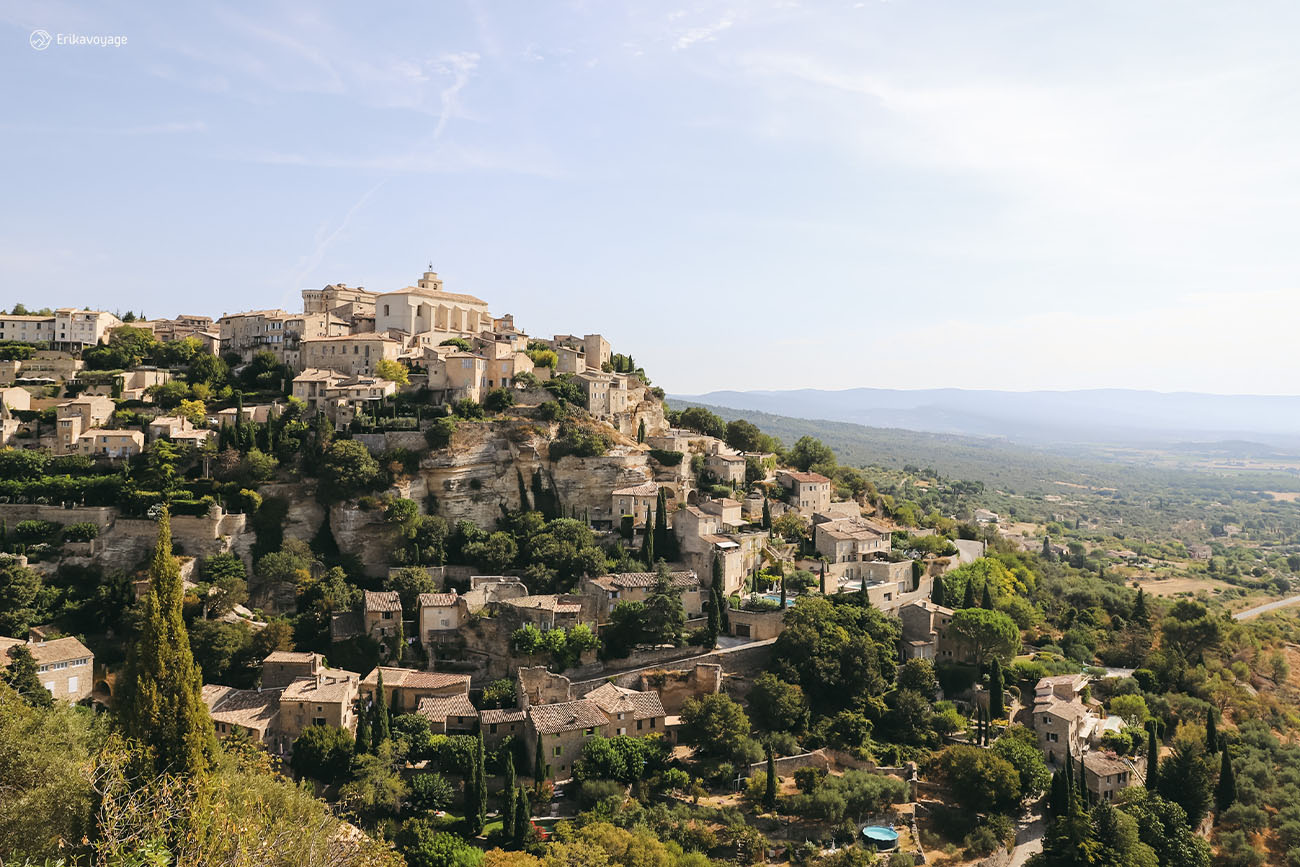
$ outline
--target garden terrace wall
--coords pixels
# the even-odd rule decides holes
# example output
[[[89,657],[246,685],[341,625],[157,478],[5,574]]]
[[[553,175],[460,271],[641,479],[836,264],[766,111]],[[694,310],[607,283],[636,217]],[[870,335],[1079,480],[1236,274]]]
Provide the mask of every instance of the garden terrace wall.
[[[18,522],[26,520],[38,520],[54,522],[65,525],[76,523],[94,523],[102,530],[112,526],[118,515],[116,508],[105,506],[78,506],[70,508],[53,505],[19,504],[0,504],[0,519],[4,520],[11,531]]]

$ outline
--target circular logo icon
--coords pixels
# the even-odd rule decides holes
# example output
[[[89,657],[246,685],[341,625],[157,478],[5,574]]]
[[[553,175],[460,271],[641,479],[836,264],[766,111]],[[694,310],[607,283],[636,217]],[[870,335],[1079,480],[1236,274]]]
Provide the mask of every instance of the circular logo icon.
[[[38,51],[42,51],[48,48],[52,41],[51,35],[46,31],[42,29],[37,29],[30,34],[29,42],[32,48]]]

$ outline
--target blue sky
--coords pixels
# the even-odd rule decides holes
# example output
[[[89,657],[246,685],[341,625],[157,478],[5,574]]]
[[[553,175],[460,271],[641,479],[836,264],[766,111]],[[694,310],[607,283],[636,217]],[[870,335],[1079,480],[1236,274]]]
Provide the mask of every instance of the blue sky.
[[[7,169],[0,218],[0,304],[74,304],[168,315],[300,305],[299,290],[338,281],[380,290],[410,285],[431,259],[451,290],[475,293],[537,335],[600,330],[670,391],[804,387],[1140,388],[1295,394],[1300,253],[1295,216],[1300,183],[1300,71],[1293,46],[1300,10],[1296,3],[784,2],[246,3],[185,4],[9,0],[0,11],[0,157]],[[125,46],[28,45],[32,30],[127,37]]]

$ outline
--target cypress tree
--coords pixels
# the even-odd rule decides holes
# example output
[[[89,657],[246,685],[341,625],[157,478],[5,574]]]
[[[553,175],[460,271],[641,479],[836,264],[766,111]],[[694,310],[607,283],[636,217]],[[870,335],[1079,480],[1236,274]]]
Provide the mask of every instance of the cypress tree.
[[[1156,736],[1155,722],[1151,720],[1148,724],[1148,738],[1147,757],[1146,780],[1145,784],[1148,791],[1156,792],[1158,783],[1158,777],[1159,747]]]
[[[364,707],[358,715],[356,735],[354,745],[354,753],[359,754],[366,753],[370,749],[371,741],[370,710]]]
[[[938,606],[946,606],[945,585],[942,575],[934,577],[932,585],[931,601]]]
[[[514,828],[514,843],[516,848],[522,848],[526,842],[531,823],[530,818],[530,810],[527,793],[521,785],[516,800],[516,810]]]
[[[637,436],[637,440],[638,444],[644,444],[646,437],[646,425],[643,417],[639,422]]]
[[[1000,662],[996,656],[992,660],[990,668],[990,705],[992,716],[999,719],[1005,714],[1004,695],[1004,680]]]
[[[967,578],[962,603],[961,608],[968,609],[975,607],[975,591],[973,578]]]
[[[1064,771],[1068,786],[1073,798],[1073,793],[1075,788],[1076,782],[1074,771],[1074,764],[1072,754],[1067,746],[1066,758]]]
[[[1138,592],[1132,612],[1131,620],[1135,623],[1145,627],[1149,624],[1149,616],[1147,610],[1145,593],[1140,586]]]
[[[509,840],[513,838],[513,828],[517,779],[514,765],[513,750],[505,750],[504,782],[503,793],[504,802],[502,809],[503,833],[504,839]]]
[[[1041,554],[1043,559],[1050,562],[1054,559],[1053,552],[1051,546],[1050,536],[1045,536],[1044,539]]]
[[[159,520],[157,541],[149,573],[150,587],[144,603],[141,630],[127,663],[127,696],[122,710],[125,733],[150,747],[158,770],[185,776],[200,776],[208,770],[216,745],[213,725],[202,695],[201,673],[194,661],[182,613],[183,587],[178,563],[173,555],[169,513],[164,507]]]
[[[991,610],[994,608],[988,583],[986,582],[983,586],[980,607],[986,610]]]
[[[514,830],[517,793],[515,787],[511,786],[504,789],[503,796],[502,819],[502,829],[501,836],[504,841],[513,841],[515,834]]]
[[[780,577],[780,608],[783,612],[786,608],[787,598],[786,581],[783,573]]]
[[[764,496],[761,521],[762,528],[770,533],[772,528],[772,520],[769,500]]]
[[[382,668],[380,668],[378,674],[376,695],[373,707],[372,738],[373,752],[378,753],[380,747],[383,742],[389,740],[391,736],[390,721],[384,687]]]
[[[1222,753],[1221,768],[1215,791],[1215,798],[1217,810],[1221,813],[1229,808],[1237,799],[1237,789],[1235,781],[1235,776],[1228,750],[1224,748]]]
[[[1206,737],[1207,752],[1212,754],[1218,751],[1220,746],[1220,742],[1217,733],[1217,728],[1216,715],[1213,709],[1210,709],[1207,714]]]
[[[485,761],[485,748],[483,732],[480,726],[478,734],[476,748],[476,792],[477,798],[475,826],[477,830],[476,833],[481,833],[486,824],[488,798]]]
[[[536,744],[534,772],[533,774],[536,790],[540,792],[541,784],[549,777],[549,768],[545,760],[542,738],[539,733]]]
[[[773,749],[769,743],[767,750],[767,765],[766,770],[767,774],[766,785],[762,803],[765,810],[770,811],[775,810],[777,790],[776,772]]]
[[[721,603],[718,596],[716,585],[711,584],[709,594],[707,624],[706,628],[709,639],[710,648],[716,647],[718,637],[721,633]]]
[[[1079,764],[1079,786],[1080,798],[1086,809],[1090,802],[1090,794],[1087,786],[1086,777],[1086,766],[1082,755]]]
[[[53,704],[53,697],[43,684],[39,676],[38,667],[29,649],[24,645],[17,645],[9,649],[10,663],[8,669],[0,668],[0,681],[7,683],[13,690],[19,694],[28,705],[38,708],[50,708]]]
[[[827,570],[826,563],[824,560],[821,565],[820,576],[820,592],[822,595],[826,595],[826,584]]]
[[[647,514],[647,520],[644,529],[644,533],[642,551],[642,559],[646,565],[647,571],[654,571],[654,565],[655,550],[654,541],[654,531],[650,518]]]
[[[668,538],[666,496],[665,488],[659,487],[655,512],[654,547],[659,557],[666,557],[668,553]]]
[[[730,626],[729,605],[724,584],[724,573],[722,560],[720,555],[715,553],[712,569],[712,580],[713,586],[716,590],[720,617],[721,634],[730,634]]]

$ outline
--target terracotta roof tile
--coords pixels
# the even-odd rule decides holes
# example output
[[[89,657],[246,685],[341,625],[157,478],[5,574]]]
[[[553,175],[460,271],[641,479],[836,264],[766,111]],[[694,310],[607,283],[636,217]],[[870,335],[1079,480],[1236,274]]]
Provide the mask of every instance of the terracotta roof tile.
[[[581,700],[545,705],[533,705],[528,710],[528,715],[539,734],[551,734],[589,728],[599,728],[608,724],[608,719],[597,703],[589,700]]]

